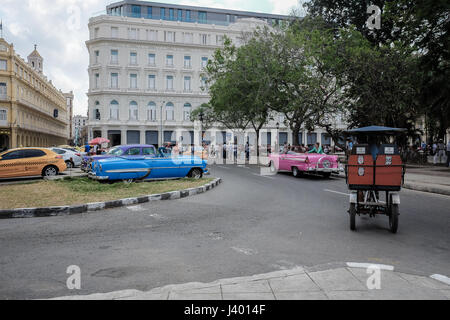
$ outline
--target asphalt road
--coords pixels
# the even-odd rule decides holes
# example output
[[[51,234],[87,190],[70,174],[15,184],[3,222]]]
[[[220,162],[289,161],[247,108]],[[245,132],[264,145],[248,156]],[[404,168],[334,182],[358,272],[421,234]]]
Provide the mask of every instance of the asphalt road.
[[[389,264],[407,272],[428,275],[436,273],[450,276],[450,197],[407,190],[401,191],[400,222],[399,232],[395,235],[388,231],[388,217],[357,218],[358,232],[349,231],[347,188],[343,179],[335,178],[328,180],[316,177],[297,178],[284,174],[268,177],[259,175],[258,167],[217,166],[212,168],[212,176],[223,177],[223,183],[217,188],[204,194],[173,201],[160,202],[67,217],[0,220],[0,299],[43,298],[131,289],[148,290],[165,285],[197,281],[210,282],[218,279],[259,274],[297,266],[331,265],[337,262],[369,262]],[[81,267],[81,291],[71,291],[66,288],[67,268],[70,264]]]

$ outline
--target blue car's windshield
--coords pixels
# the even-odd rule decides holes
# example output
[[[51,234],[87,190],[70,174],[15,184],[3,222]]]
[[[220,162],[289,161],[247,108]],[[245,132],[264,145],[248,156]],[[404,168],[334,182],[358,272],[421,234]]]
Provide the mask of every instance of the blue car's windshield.
[[[123,154],[123,150],[121,148],[115,147],[117,148],[112,148],[108,153],[108,155],[119,156]]]

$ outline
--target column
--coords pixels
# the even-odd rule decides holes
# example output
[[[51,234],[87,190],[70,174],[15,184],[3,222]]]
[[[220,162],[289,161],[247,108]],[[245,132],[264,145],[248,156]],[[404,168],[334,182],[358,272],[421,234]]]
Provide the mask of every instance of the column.
[[[146,133],[145,128],[141,127],[140,128],[140,144],[146,144]]]
[[[126,145],[127,143],[127,130],[122,128],[121,129],[121,145]]]

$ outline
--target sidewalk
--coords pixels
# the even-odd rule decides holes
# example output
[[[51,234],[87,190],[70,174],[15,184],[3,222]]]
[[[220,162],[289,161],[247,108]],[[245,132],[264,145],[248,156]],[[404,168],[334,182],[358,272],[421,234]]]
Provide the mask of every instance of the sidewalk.
[[[413,166],[407,165],[404,186],[404,188],[413,190],[433,193],[445,195],[450,195],[450,168],[442,166]],[[346,173],[342,172],[338,175],[334,176],[345,179],[345,174]]]
[[[285,270],[247,277],[224,279],[209,283],[191,283],[171,285],[145,292],[134,290],[127,290],[108,293],[101,293],[84,296],[72,296],[56,298],[51,300],[358,300],[362,299],[379,300],[389,300],[412,299],[427,300],[431,299],[450,300],[450,287],[449,278],[437,275],[449,284],[424,276],[413,275],[401,272],[384,270],[389,269],[393,270],[393,266],[378,266],[381,268],[380,289],[369,290],[367,283],[372,274],[367,272],[367,266],[363,264],[344,264],[330,269],[296,267],[290,270]]]

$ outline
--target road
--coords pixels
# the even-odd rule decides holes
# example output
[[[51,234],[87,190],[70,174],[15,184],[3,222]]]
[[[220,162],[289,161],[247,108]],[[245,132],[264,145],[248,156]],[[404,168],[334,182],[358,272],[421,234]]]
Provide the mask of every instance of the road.
[[[287,174],[272,176],[261,176],[257,167],[215,166],[211,168],[212,176],[223,177],[223,183],[217,188],[204,194],[173,201],[160,202],[66,217],[0,220],[0,299],[43,298],[131,289],[147,291],[165,285],[196,281],[209,282],[219,279],[259,274],[297,266],[331,265],[338,262],[369,262],[389,264],[406,271],[423,275],[440,274],[450,276],[450,221],[449,217],[450,197],[407,190],[401,191],[400,224],[398,235],[388,232],[388,217],[357,218],[358,232],[349,231],[347,188],[343,179],[335,178],[328,180],[316,177],[295,178]],[[81,268],[81,291],[71,291],[66,288],[66,268],[74,264]]]

